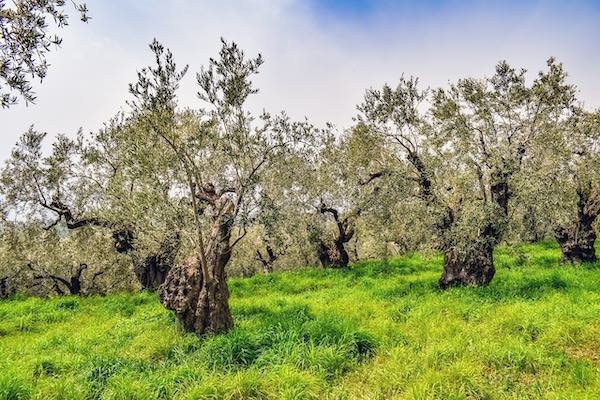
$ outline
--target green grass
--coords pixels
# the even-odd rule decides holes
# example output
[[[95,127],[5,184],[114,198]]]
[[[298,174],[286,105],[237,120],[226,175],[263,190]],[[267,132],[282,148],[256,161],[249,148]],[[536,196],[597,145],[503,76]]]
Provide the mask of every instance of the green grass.
[[[111,295],[106,297],[41,299],[21,298],[0,302],[0,399],[394,399],[600,399],[600,266],[560,266],[558,249],[553,243],[500,249],[496,254],[497,274],[489,288],[457,288],[442,292],[435,286],[441,271],[441,258],[404,257],[386,263],[366,262],[353,266],[350,271],[311,269],[231,280],[231,305],[237,327],[226,335],[203,339],[179,332],[172,314],[162,308],[156,296],[148,293]]]

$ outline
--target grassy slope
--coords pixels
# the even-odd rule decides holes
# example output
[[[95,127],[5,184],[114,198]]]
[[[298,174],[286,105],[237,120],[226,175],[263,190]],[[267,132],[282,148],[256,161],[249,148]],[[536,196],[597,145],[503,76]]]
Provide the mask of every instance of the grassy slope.
[[[482,398],[600,398],[600,268],[591,266],[575,268],[558,266],[559,249],[552,245],[525,246],[521,251],[502,249],[497,253],[497,276],[488,288],[459,288],[440,293],[435,286],[441,270],[441,260],[411,257],[392,260],[388,265],[372,262],[353,266],[351,271],[307,269],[299,272],[230,280],[232,308],[237,327],[226,335],[202,340],[178,332],[172,315],[161,307],[155,295],[145,293],[86,298],[22,299],[0,302],[0,399],[100,398],[105,399],[154,398],[202,399],[207,398],[337,399],[372,398],[451,399]]]

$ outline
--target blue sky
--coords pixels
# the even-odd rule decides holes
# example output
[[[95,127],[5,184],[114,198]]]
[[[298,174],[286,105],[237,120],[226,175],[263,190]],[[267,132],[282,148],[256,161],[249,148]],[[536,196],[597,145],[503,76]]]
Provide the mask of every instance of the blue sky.
[[[127,84],[135,79],[136,71],[153,60],[146,45],[155,37],[172,49],[179,64],[190,64],[190,72],[184,81],[180,93],[181,105],[193,107],[202,106],[195,94],[194,73],[218,50],[220,37],[235,41],[250,54],[261,52],[267,60],[256,82],[262,91],[251,102],[252,109],[285,110],[296,119],[306,117],[318,124],[330,121],[343,128],[348,126],[366,88],[394,82],[403,74],[419,76],[424,85],[436,87],[465,76],[483,76],[491,73],[496,62],[503,59],[531,71],[532,77],[551,55],[564,62],[573,83],[579,86],[579,96],[589,108],[600,107],[600,44],[600,1],[486,1],[250,0],[191,1],[187,0],[87,0],[92,19],[87,25],[74,20],[64,33],[63,47],[50,56],[51,69],[42,85],[36,84],[38,103],[28,107],[22,105],[1,111],[0,159],[5,159],[18,137],[31,124],[53,135],[57,133],[75,134],[78,128],[94,131],[124,106],[128,97]]]

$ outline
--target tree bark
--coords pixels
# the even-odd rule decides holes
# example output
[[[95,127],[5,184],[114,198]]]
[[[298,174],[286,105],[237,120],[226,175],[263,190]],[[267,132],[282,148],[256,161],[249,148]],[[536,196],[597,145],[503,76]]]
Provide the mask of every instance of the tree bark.
[[[199,335],[214,334],[227,331],[234,325],[228,303],[229,295],[226,279],[225,268],[231,256],[231,232],[233,221],[233,205],[229,199],[223,198],[218,201],[213,220],[211,234],[205,250],[208,273],[208,277],[204,276],[198,256],[192,258],[170,270],[163,285],[160,289],[160,301],[167,308],[174,311],[177,318],[181,325],[186,331],[193,332]]]
[[[562,261],[566,263],[570,262],[572,263],[593,262],[597,261],[594,244],[595,244],[596,235],[593,228],[585,226],[568,228],[560,227],[556,229],[555,234],[556,239],[559,244],[562,254]]]
[[[134,272],[143,290],[155,291],[159,290],[160,286],[165,282],[167,275],[173,266],[180,246],[181,240],[179,232],[175,232],[168,233],[161,244],[157,253],[148,255],[141,261],[134,258]]]
[[[82,295],[82,281],[83,271],[89,268],[87,264],[82,263],[73,271],[72,269],[70,276],[66,278],[47,272],[45,269],[37,270],[34,268],[33,263],[29,262],[28,265],[29,269],[34,273],[33,278],[34,281],[48,280],[52,281],[53,290],[55,291],[57,295]],[[104,271],[101,271],[94,274],[94,279],[89,287],[93,286],[96,276],[100,275]],[[66,287],[67,291],[63,290],[63,286]]]
[[[317,250],[320,263],[323,268],[348,268],[349,262],[349,255],[344,245],[347,242],[338,237],[334,239],[333,245],[330,245],[323,241],[320,242]]]
[[[504,171],[492,171],[490,189],[491,201],[495,208],[491,210],[486,223],[480,234],[480,240],[470,245],[465,250],[457,251],[453,245],[448,246],[444,253],[444,270],[439,282],[440,288],[445,289],[450,287],[463,285],[472,286],[483,286],[489,284],[495,274],[493,255],[494,248],[502,239],[508,220],[508,205],[512,194],[509,184],[509,179],[513,173]],[[443,229],[450,229],[455,221],[455,213],[449,209],[444,219]]]
[[[453,244],[452,238],[448,238],[444,254],[444,270],[439,280],[439,285],[442,290],[451,287],[465,285],[476,286],[487,285],[495,275],[493,260],[493,245],[500,234],[499,229],[493,229],[493,224],[488,224],[482,232],[484,242],[473,244],[468,251],[457,251]],[[443,211],[435,225],[437,230],[442,236],[446,236],[455,223],[456,217],[454,210],[447,206],[443,206],[432,189],[431,174],[417,152],[409,152],[408,160],[416,170],[418,177],[417,181],[420,191],[419,195],[429,207],[442,207]],[[507,181],[508,176],[504,174],[496,174],[490,189],[492,201],[499,206],[502,213],[507,214],[510,192]],[[494,236],[494,240],[488,239]]]
[[[349,255],[344,245],[349,242],[354,235],[354,230],[351,218],[360,215],[360,209],[354,211],[345,218],[341,219],[337,210],[326,206],[322,204],[319,211],[323,214],[329,213],[333,216],[337,229],[337,231],[333,239],[333,243],[329,244],[322,240],[319,241],[318,248],[318,256],[323,268],[347,268],[349,264]]]
[[[273,264],[277,259],[278,257],[269,243],[265,244],[266,255],[269,257],[265,257],[260,250],[256,250],[256,259],[262,264],[263,268],[263,272],[266,274],[273,272]]]
[[[467,246],[466,248],[459,250],[450,242],[444,251],[444,270],[439,282],[440,289],[446,289],[450,287],[463,285],[470,286],[485,286],[492,280],[495,274],[495,269],[493,259],[493,252],[495,247],[499,242],[503,232],[503,224],[506,224],[505,214],[489,216],[490,220],[480,234],[480,240]],[[454,214],[450,209],[446,220],[450,225],[454,223]]]
[[[466,285],[471,286],[483,286],[488,284],[493,278],[495,274],[495,270],[493,262],[493,246],[485,245],[476,245],[466,253],[458,252],[453,248],[449,249],[444,252],[444,271],[439,281],[440,288],[445,289],[450,287]]]
[[[596,239],[596,234],[594,230],[593,225],[598,215],[598,209],[597,198],[592,191],[591,187],[584,187],[580,184],[577,189],[578,202],[577,206],[578,212],[577,217],[577,221],[568,227],[560,226],[555,229],[555,237],[561,249],[563,262],[570,262],[577,263],[597,261],[594,244]]]
[[[2,276],[4,277],[0,277],[0,299],[5,299],[9,297],[16,292],[14,287],[11,283],[11,281],[8,276]]]

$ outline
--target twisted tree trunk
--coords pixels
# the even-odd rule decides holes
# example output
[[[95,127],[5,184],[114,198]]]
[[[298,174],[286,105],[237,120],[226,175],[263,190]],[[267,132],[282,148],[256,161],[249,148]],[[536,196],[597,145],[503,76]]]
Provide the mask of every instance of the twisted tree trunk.
[[[216,203],[210,237],[205,249],[207,272],[209,276],[205,276],[198,256],[189,259],[180,265],[173,267],[169,272],[164,283],[160,289],[160,301],[167,308],[174,311],[179,322],[186,331],[194,332],[199,335],[220,333],[228,330],[234,325],[228,303],[229,295],[226,279],[225,268],[231,256],[231,232],[233,221],[233,205],[229,199],[223,198]]]
[[[572,263],[593,262],[597,261],[594,244],[595,244],[596,235],[593,229],[587,226],[577,226],[569,228],[560,227],[555,230],[555,237],[560,247],[562,254],[562,261],[566,263],[570,262]]]
[[[263,272],[266,274],[273,272],[273,264],[277,259],[278,257],[269,243],[266,243],[265,248],[267,257],[264,256],[260,250],[256,250],[256,258],[263,266]]]
[[[585,188],[580,185],[577,190],[578,200],[577,208],[578,208],[577,220],[570,226],[560,226],[555,229],[555,237],[561,249],[563,262],[571,262],[576,263],[597,261],[595,250],[596,233],[592,227],[598,215],[598,205],[597,197],[592,193],[591,188]]]
[[[36,269],[30,261],[28,264],[29,269],[34,273],[33,277],[34,281],[51,280],[53,289],[58,295],[80,295],[84,294],[82,280],[84,271],[89,268],[87,264],[81,263],[75,270],[71,270],[70,276],[66,278],[51,273],[42,268]],[[99,270],[93,274],[92,278],[88,286],[87,291],[88,291],[94,288],[96,278],[105,272],[104,270]]]
[[[446,289],[450,287],[463,285],[474,286],[483,286],[489,284],[495,274],[495,269],[493,259],[493,253],[495,246],[501,241],[508,219],[508,204],[511,194],[508,181],[511,174],[496,172],[492,174],[492,182],[490,186],[491,200],[494,207],[485,226],[481,231],[479,240],[475,243],[459,246],[463,249],[458,251],[451,240],[444,252],[444,270],[439,282],[440,289]],[[442,230],[450,230],[455,221],[454,212],[449,208],[441,226]]]
[[[174,265],[176,257],[180,247],[181,241],[180,233],[176,230],[168,233],[162,242],[157,253],[148,255],[141,261],[134,258],[134,272],[143,290],[157,291],[165,281],[168,273]]]
[[[445,289],[450,287],[463,285],[480,286],[487,285],[493,278],[495,274],[495,270],[493,262],[493,247],[488,245],[479,245],[465,253],[450,249],[444,252],[444,270],[442,276],[439,281],[440,288]]]
[[[353,221],[351,219],[355,216],[360,215],[360,209],[355,210],[349,214],[346,218],[340,218],[339,213],[336,209],[321,205],[320,210],[322,214],[328,213],[332,215],[336,224],[337,231],[331,244],[321,239],[318,245],[318,257],[323,268],[347,268],[349,264],[349,255],[344,245],[349,242],[354,235]]]

